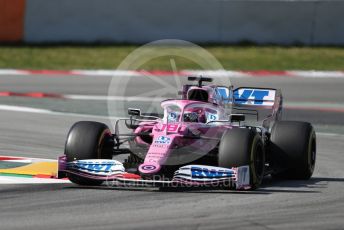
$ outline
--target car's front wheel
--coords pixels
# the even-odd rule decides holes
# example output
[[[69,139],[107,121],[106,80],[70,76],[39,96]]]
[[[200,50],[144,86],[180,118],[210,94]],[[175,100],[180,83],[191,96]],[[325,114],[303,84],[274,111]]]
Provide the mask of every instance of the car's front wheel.
[[[250,184],[252,190],[258,188],[262,181],[264,176],[265,162],[265,153],[263,143],[259,134],[254,131],[250,129],[238,128],[234,128],[224,133],[221,139],[220,146],[219,145],[218,166],[228,168],[243,166],[249,166],[250,172]]]
[[[72,126],[67,136],[67,139],[65,145],[65,153],[68,162],[77,160],[92,159],[112,159],[112,156],[114,144],[111,132],[107,125],[98,122],[88,121],[79,121]],[[67,177],[74,183],[81,185],[98,185],[102,183],[98,181],[89,179],[81,178],[73,174],[67,174]]]

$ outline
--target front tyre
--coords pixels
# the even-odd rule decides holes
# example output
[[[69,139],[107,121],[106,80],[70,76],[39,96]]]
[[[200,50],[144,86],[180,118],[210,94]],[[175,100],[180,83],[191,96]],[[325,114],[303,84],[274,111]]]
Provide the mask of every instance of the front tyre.
[[[114,144],[111,132],[107,125],[98,122],[88,121],[79,121],[72,126],[67,136],[67,139],[65,145],[65,154],[67,158],[67,162],[78,160],[91,159],[112,159],[112,155]],[[67,174],[68,178],[74,183],[81,185],[99,185],[103,182],[98,181],[89,179],[81,178],[75,175]]]
[[[224,133],[221,139],[219,148],[218,163],[220,167],[230,168],[248,165],[250,169],[250,185],[252,190],[253,190],[259,187],[262,181],[264,176],[265,162],[265,153],[263,143],[261,138],[259,134],[250,129],[242,128],[234,128]]]

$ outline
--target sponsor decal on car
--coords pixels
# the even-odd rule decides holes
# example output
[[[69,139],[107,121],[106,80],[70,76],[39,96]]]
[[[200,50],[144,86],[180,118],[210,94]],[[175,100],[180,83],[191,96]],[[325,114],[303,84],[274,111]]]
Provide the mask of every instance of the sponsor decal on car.
[[[179,127],[180,127],[179,124],[170,124],[166,125],[168,124],[163,124],[160,130],[161,132],[167,130],[167,132],[177,132]]]
[[[156,144],[170,144],[171,142],[171,138],[166,136],[160,136],[153,142]]]
[[[218,118],[217,114],[213,114],[213,113],[206,112],[207,122],[212,121],[218,120]]]
[[[147,171],[151,171],[156,169],[157,167],[154,165],[144,165],[140,168]]]
[[[221,101],[226,104],[229,103],[230,103],[231,97],[229,89],[226,87],[217,87],[216,90],[216,97],[217,101]]]
[[[165,144],[152,144],[151,146],[155,148],[165,149],[170,147],[169,146]]]
[[[67,168],[68,168],[85,172],[100,175],[110,175],[116,173],[123,173],[125,170],[123,165],[121,162],[114,160],[79,160],[68,163]]]
[[[178,116],[180,115],[175,112],[171,112],[170,114],[169,112],[168,118],[168,122],[177,122],[178,120]]]
[[[230,168],[225,168],[213,166],[199,165],[187,165],[180,168],[176,171],[172,180],[178,182],[184,183],[188,183],[200,185],[212,185],[216,186],[221,184],[225,186],[233,187],[234,189],[236,182],[236,169]]]
[[[243,88],[244,89],[239,89],[235,91],[234,92],[234,101],[236,104],[253,105],[260,105],[271,106],[274,104],[274,100],[276,91],[274,90],[263,89],[259,89]]]
[[[233,171],[229,169],[223,169],[211,167],[205,167],[207,166],[201,167],[200,167],[195,166],[191,167],[191,177],[194,178],[217,178],[230,177],[233,175]]]

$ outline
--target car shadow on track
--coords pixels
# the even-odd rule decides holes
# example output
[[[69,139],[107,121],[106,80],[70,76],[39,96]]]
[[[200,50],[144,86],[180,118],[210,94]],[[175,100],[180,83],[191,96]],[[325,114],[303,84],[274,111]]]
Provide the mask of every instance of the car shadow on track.
[[[300,193],[321,193],[321,189],[327,188],[328,186],[328,182],[344,182],[344,178],[320,177],[313,177],[308,180],[288,180],[274,179],[270,177],[269,177],[264,180],[260,190],[274,192]]]
[[[257,190],[253,191],[243,191],[229,190],[224,188],[204,187],[162,187],[158,188],[154,187],[119,187],[97,186],[82,186],[72,185],[74,186],[70,186],[63,188],[66,189],[70,189],[103,190],[124,191],[128,191],[149,192],[164,192],[169,193],[167,192],[174,193],[208,193],[215,194],[213,193],[222,194],[252,194],[267,195],[268,193],[269,192]]]
[[[335,178],[315,177],[308,180],[279,180],[268,177],[264,179],[264,180],[260,188],[256,190],[249,191],[245,191],[229,190],[225,188],[203,187],[162,187],[158,188],[150,187],[135,187],[113,186],[108,186],[104,185],[100,186],[80,186],[74,185],[63,188],[65,189],[72,189],[109,190],[126,191],[149,192],[186,193],[200,193],[223,194],[245,194],[268,195],[274,193],[321,193],[321,189],[327,188],[328,182],[344,182],[344,178]]]

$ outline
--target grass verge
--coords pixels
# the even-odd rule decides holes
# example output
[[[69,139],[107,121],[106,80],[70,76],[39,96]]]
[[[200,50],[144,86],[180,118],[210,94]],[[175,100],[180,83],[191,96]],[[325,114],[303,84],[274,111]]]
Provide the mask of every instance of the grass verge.
[[[216,57],[225,69],[236,70],[344,70],[344,48],[340,47],[287,47],[267,46],[263,47],[251,46],[205,46],[204,48]],[[129,53],[135,50],[138,46],[79,46],[74,46],[63,45],[61,46],[0,46],[0,68],[29,69],[54,69],[58,70],[81,69],[115,69]],[[171,70],[170,57],[155,59],[141,66],[141,69],[154,70]],[[194,62],[180,58],[176,58],[177,69],[195,69],[199,68]]]

